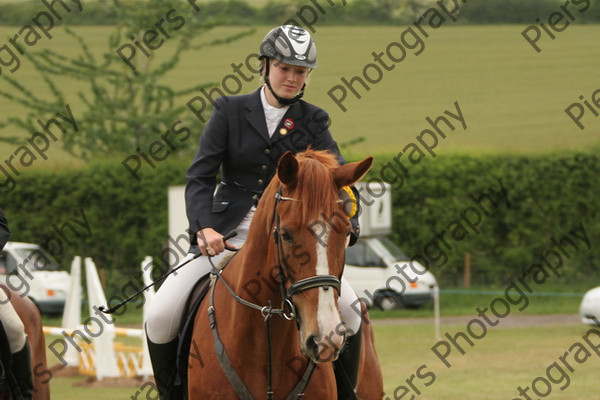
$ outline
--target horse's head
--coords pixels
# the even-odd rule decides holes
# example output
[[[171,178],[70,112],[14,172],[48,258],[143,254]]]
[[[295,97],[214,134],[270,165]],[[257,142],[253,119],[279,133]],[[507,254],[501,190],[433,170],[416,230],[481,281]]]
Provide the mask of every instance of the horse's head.
[[[344,267],[345,249],[351,229],[348,213],[351,208],[340,196],[343,188],[356,182],[367,172],[372,163],[372,156],[360,162],[339,166],[334,156],[328,152],[308,150],[295,156],[288,152],[281,157],[277,169],[277,175],[267,192],[277,191],[271,223],[277,257],[277,261],[284,279],[285,297],[293,303],[299,328],[302,352],[316,362],[335,361],[344,343],[346,332],[340,317],[338,302],[340,291],[340,281]]]

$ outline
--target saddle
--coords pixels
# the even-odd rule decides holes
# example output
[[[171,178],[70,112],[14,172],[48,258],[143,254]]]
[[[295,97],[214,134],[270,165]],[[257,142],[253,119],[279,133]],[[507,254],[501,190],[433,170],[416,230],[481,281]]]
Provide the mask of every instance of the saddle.
[[[175,383],[176,387],[181,385],[185,388],[184,393],[187,393],[187,379],[188,361],[192,344],[193,328],[196,315],[202,301],[208,292],[213,282],[211,274],[207,274],[196,282],[186,302],[185,310],[183,320],[186,322],[181,325],[179,332],[179,341],[176,364],[177,366],[177,377]],[[222,269],[236,253],[224,258],[217,268]],[[201,357],[198,361],[203,368]]]

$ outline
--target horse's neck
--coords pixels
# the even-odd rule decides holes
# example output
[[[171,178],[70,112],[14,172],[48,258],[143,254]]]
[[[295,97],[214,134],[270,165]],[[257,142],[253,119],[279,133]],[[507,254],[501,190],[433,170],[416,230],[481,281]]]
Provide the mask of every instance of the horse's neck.
[[[276,308],[281,301],[281,291],[277,273],[277,261],[274,252],[274,246],[269,246],[272,236],[266,234],[266,226],[258,226],[254,223],[249,230],[247,239],[239,253],[232,261],[233,265],[227,268],[229,269],[227,278],[232,281],[232,286],[237,294],[247,300],[262,306],[268,305],[269,300]]]

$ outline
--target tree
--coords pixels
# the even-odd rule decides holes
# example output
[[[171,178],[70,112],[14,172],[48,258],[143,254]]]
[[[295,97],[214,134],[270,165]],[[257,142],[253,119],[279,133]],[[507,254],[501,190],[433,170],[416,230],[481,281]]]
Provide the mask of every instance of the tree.
[[[107,7],[113,8],[118,20],[115,30],[108,39],[108,49],[99,57],[93,55],[84,37],[65,26],[65,30],[79,45],[80,54],[63,54],[48,49],[23,54],[37,71],[41,80],[49,89],[52,95],[50,99],[42,99],[26,85],[9,76],[3,77],[12,88],[0,90],[0,95],[27,108],[27,115],[5,118],[0,127],[12,126],[31,132],[39,130],[37,120],[44,114],[64,110],[67,103],[65,93],[56,80],[65,77],[82,82],[78,95],[84,112],[77,115],[78,134],[62,136],[60,143],[68,153],[85,160],[95,157],[126,155],[138,149],[146,149],[178,121],[194,131],[202,130],[202,122],[189,114],[184,119],[185,102],[179,104],[177,100],[214,84],[206,83],[183,89],[176,90],[160,82],[162,78],[177,66],[184,52],[230,42],[252,32],[248,31],[200,44],[195,44],[198,37],[223,23],[229,7],[236,5],[235,1],[222,2],[219,14],[207,15],[194,0],[148,0],[144,1],[100,0]],[[158,49],[167,41],[174,54],[166,60],[159,62],[150,48]],[[3,137],[2,142],[21,143],[23,138]],[[190,143],[182,143],[176,149],[188,147]]]

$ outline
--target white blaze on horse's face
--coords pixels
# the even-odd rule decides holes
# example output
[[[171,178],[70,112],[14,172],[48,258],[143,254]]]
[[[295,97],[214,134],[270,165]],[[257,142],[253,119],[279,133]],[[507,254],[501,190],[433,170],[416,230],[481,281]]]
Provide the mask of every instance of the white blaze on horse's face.
[[[318,361],[326,362],[336,359],[344,341],[344,330],[339,311],[336,302],[337,291],[332,288],[328,288],[318,287],[318,301],[317,320],[319,331],[318,336],[313,338],[318,350]],[[329,265],[327,250],[327,246],[323,246],[322,243],[328,243],[330,236],[331,227],[327,224],[326,232],[321,237],[322,241],[316,241],[316,275],[331,275]]]

